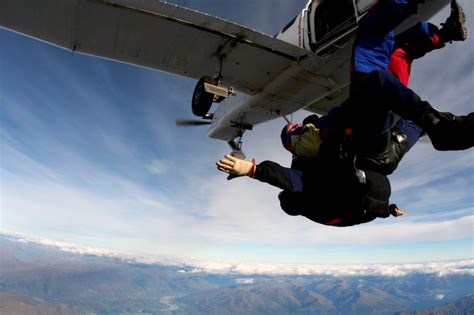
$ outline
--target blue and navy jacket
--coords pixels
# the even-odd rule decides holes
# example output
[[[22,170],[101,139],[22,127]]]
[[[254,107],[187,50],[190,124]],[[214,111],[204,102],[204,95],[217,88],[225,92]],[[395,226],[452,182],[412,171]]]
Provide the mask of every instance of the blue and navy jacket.
[[[352,65],[352,71],[367,73],[380,69],[384,70],[388,69],[391,56],[395,46],[395,38],[394,29],[404,21],[408,17],[417,13],[417,1],[413,0],[379,0],[359,22],[359,26],[358,33],[355,40],[354,47]]]

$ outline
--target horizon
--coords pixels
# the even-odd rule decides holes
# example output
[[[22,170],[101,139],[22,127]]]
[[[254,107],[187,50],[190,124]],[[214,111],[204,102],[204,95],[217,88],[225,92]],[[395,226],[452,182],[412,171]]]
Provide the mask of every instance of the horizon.
[[[210,261],[269,262],[294,265],[315,264],[394,264],[474,259],[474,153],[472,149],[459,152],[436,152],[429,143],[419,143],[408,153],[391,179],[392,185],[392,201],[410,212],[400,218],[379,219],[370,223],[347,228],[326,227],[303,218],[287,216],[280,208],[277,197],[278,189],[262,183],[241,178],[229,181],[216,170],[215,162],[230,150],[226,142],[208,139],[206,128],[175,128],[174,119],[191,117],[190,100],[196,81],[161,72],[70,52],[0,28],[0,40],[4,44],[0,53],[0,138],[0,192],[2,233],[10,233],[100,249]],[[465,43],[456,42],[415,62],[410,87],[440,110],[463,114],[473,110],[474,55],[474,2],[460,1],[466,11],[469,36]],[[223,18],[268,34],[275,34],[302,9],[306,1],[200,1],[169,1]],[[279,136],[283,118],[257,126],[243,136],[243,149],[249,158],[255,157],[260,162],[267,159],[289,166],[292,157],[281,147]],[[431,20],[438,25],[450,14],[445,9]],[[309,112],[299,111],[293,115],[293,121],[301,121]]]
[[[346,277],[380,276],[385,277],[404,277],[414,274],[432,274],[439,277],[464,274],[474,276],[474,259],[464,259],[454,260],[414,262],[394,264],[283,264],[268,262],[243,262],[221,261],[208,261],[179,257],[168,257],[157,255],[150,255],[138,253],[113,251],[101,248],[97,248],[62,242],[14,233],[2,232],[0,236],[0,240],[4,239],[9,241],[48,247],[47,248],[74,255],[87,256],[93,256],[101,258],[110,258],[118,260],[124,263],[176,267],[181,267],[175,272],[186,273],[206,273],[220,275],[297,276],[323,276]]]
[[[330,314],[411,314],[415,311],[429,310],[435,312],[472,313],[472,283],[474,275],[474,260],[464,261],[451,261],[442,263],[366,265],[317,265],[307,266],[256,264],[227,264],[211,262],[194,262],[181,264],[170,261],[165,262],[106,252],[53,241],[33,239],[29,240],[12,236],[0,235],[0,248],[5,252],[0,264],[3,288],[0,292],[1,308],[10,314],[28,314],[42,311],[48,314],[117,313],[190,314],[220,314],[227,312],[238,314],[285,314],[289,313],[312,314],[324,312]]]

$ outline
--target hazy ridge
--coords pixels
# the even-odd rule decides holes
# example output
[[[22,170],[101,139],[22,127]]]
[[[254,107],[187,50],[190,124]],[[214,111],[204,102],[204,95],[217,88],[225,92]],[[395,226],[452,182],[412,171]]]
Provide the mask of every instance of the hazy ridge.
[[[312,275],[279,275],[200,272],[184,265],[135,263],[114,257],[66,252],[51,246],[28,242],[0,235],[1,258],[0,263],[0,314],[12,312],[16,304],[18,314],[32,314],[32,310],[36,310],[36,314],[61,314],[118,312],[122,313],[181,314],[397,314],[435,314],[431,313],[400,313],[409,310],[417,310],[437,307],[451,314],[469,314],[472,310],[474,276],[471,271],[441,274],[413,272],[402,276],[364,275],[348,276]]]

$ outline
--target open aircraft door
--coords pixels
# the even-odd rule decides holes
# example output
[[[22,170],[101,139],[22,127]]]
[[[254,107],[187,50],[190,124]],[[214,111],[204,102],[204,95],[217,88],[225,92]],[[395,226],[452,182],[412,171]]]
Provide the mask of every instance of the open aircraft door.
[[[312,0],[308,6],[309,16],[308,20],[311,46],[313,51],[317,51],[318,47],[324,44],[324,42],[333,41],[337,38],[342,36],[356,25],[356,16],[354,0]]]
[[[304,9],[279,32],[275,37],[299,47],[313,52],[317,52],[332,42],[341,38],[353,31],[356,26],[358,14],[356,10],[357,6],[355,0],[310,0]],[[374,0],[366,0],[366,2],[373,2]]]

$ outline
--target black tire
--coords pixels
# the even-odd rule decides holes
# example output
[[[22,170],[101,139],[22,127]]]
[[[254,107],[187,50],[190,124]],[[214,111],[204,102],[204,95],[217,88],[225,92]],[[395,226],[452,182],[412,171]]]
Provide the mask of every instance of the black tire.
[[[192,98],[192,111],[194,115],[201,117],[205,116],[209,111],[212,105],[213,101],[214,95],[205,91],[204,88],[204,83],[212,83],[212,79],[209,77],[202,77],[196,85]]]

